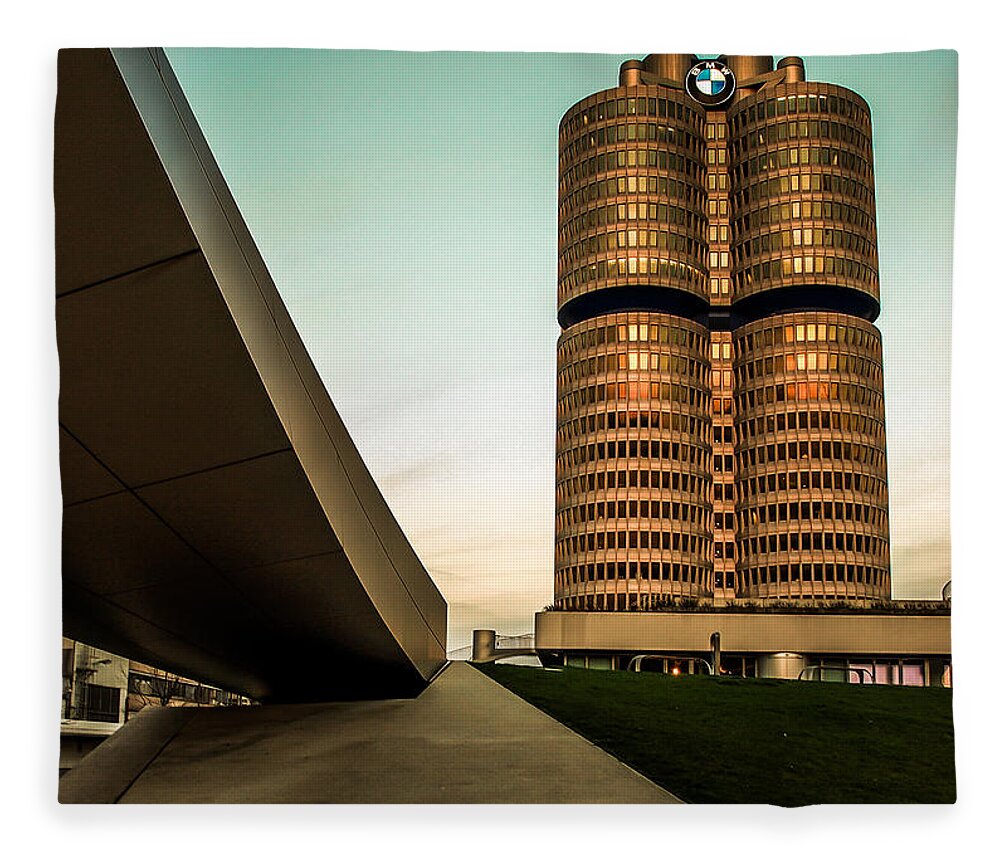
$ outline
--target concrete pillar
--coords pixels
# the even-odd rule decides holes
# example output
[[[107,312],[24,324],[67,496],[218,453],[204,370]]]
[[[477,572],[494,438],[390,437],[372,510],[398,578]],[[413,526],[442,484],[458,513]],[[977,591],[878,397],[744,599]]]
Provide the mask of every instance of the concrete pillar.
[[[496,641],[497,635],[495,630],[478,629],[473,631],[473,639],[472,662],[488,662],[493,656],[496,649]]]
[[[712,650],[712,674],[716,676],[720,675],[721,663],[721,635],[718,631],[712,633],[710,639]]]
[[[647,71],[656,76],[664,79],[682,82],[689,69],[698,61],[696,55],[690,54],[650,54],[643,59],[642,64]]]
[[[924,682],[926,686],[934,686],[939,687],[944,686],[944,679],[946,663],[943,658],[930,658],[925,660]]]
[[[768,73],[774,69],[773,57],[765,55],[723,55],[718,58],[731,69],[735,75],[737,87],[736,99],[752,94],[754,89],[741,86],[744,82]]]
[[[784,58],[777,63],[777,69],[785,69],[785,82],[788,83],[804,81],[805,77],[804,62],[800,57],[790,56]]]
[[[807,664],[806,658],[800,654],[787,652],[779,652],[757,658],[756,676],[762,678],[797,679]]]
[[[619,86],[635,86],[641,84],[641,73],[643,66],[642,62],[637,60],[630,60],[623,63],[620,68],[619,77]]]
[[[732,70],[737,80],[737,85],[741,81],[750,79],[774,70],[773,57],[769,55],[723,55],[718,58]]]

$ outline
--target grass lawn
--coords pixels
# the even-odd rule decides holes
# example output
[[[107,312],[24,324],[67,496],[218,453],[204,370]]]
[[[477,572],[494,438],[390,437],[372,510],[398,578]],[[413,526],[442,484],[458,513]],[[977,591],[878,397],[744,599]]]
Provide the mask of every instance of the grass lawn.
[[[951,803],[956,799],[951,689],[873,686],[845,684],[602,671],[570,668],[557,671],[511,665],[479,666],[489,676],[688,803],[764,803],[793,806],[821,803]]]

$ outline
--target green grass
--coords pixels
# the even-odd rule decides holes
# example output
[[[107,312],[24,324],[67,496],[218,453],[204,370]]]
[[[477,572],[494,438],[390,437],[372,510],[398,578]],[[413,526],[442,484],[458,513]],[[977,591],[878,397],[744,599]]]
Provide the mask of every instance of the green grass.
[[[566,668],[558,672],[512,665],[480,666],[484,673],[688,803],[766,803],[792,807],[817,803],[950,803],[956,801],[951,689],[921,688],[664,675]]]

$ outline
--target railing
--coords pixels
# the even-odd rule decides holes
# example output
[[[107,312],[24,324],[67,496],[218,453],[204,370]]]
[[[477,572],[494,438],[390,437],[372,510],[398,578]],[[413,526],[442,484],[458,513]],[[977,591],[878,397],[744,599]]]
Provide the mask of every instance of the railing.
[[[663,654],[650,653],[635,655],[627,665],[626,671],[641,671],[641,661],[647,658],[656,658],[665,660],[676,659],[684,661],[699,662],[705,666],[710,676],[714,674],[712,666],[708,660],[698,657],[684,657],[678,658]]]
[[[834,666],[822,664],[812,664],[805,667],[798,673],[797,680],[803,680],[803,675],[810,672],[810,677],[805,680],[814,680],[823,681],[823,674],[824,670],[828,672],[856,673],[858,677],[858,683],[865,685],[865,676],[867,675],[869,679],[867,683],[874,684],[875,682],[873,674],[869,669],[861,667],[854,667]],[[811,675],[818,669],[818,678]]]
[[[534,646],[534,634],[524,634],[517,636],[497,636],[496,631],[482,629],[473,631],[473,645],[470,660],[475,663],[489,663],[509,657],[524,656],[537,656],[537,652]],[[500,642],[514,642],[518,647],[497,647]]]

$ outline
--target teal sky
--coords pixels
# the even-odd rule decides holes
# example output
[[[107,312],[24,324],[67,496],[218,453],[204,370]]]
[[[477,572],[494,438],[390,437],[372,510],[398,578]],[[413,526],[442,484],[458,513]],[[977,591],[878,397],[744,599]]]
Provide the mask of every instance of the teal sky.
[[[645,53],[615,55],[208,49],[170,49],[169,57],[294,321],[342,417],[395,514],[449,604],[449,649],[467,645],[471,628],[483,626],[514,634],[531,630],[533,613],[552,600],[556,306],[556,129],[564,110],[589,93],[616,85],[619,62]],[[938,52],[805,58],[807,78],[841,84],[865,96],[873,110],[884,346],[894,597],[936,597],[950,574],[949,503],[949,413],[953,207],[957,102],[957,54]]]

